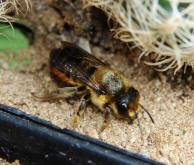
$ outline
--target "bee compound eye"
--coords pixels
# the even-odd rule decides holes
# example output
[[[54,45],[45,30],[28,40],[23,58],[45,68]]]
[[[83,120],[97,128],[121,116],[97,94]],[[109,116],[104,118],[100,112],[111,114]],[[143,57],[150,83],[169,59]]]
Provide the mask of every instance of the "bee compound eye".
[[[123,109],[127,109],[127,104],[125,103],[121,103],[121,108]]]
[[[124,102],[122,102],[118,104],[118,108],[120,112],[124,112],[127,111],[128,107],[126,103]]]

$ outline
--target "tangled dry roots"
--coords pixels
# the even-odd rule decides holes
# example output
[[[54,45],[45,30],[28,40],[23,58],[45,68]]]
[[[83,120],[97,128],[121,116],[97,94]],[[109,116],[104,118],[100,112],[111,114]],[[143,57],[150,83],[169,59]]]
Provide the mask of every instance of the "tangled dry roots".
[[[0,0],[0,22],[10,22],[14,21],[15,18],[10,16],[9,15],[10,12],[15,12],[17,14],[21,12],[20,9],[24,8],[23,4],[26,4],[26,8],[28,11],[31,5],[30,2],[30,0]],[[24,3],[21,2],[23,1]]]
[[[147,56],[151,53],[155,53],[157,58],[156,57],[155,62],[146,62],[147,64],[155,66],[164,66],[158,70],[164,71],[171,68],[175,68],[175,72],[181,68],[185,63],[185,66],[189,65],[194,68],[194,5],[193,0],[174,0],[169,1],[167,0],[83,0],[86,6],[94,6],[100,8],[111,18],[117,22],[120,26],[112,30],[114,31],[115,37],[126,43],[133,42],[135,47],[139,47],[142,51],[139,57],[140,60],[143,55]]]

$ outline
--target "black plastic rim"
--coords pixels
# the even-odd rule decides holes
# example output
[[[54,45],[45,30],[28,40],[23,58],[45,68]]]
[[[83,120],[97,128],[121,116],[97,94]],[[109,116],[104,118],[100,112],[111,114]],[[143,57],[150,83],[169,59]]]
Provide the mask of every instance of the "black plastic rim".
[[[146,158],[140,155],[120,149],[116,147],[102,142],[92,138],[67,129],[62,129],[58,127],[53,125],[49,122],[38,118],[28,114],[18,109],[0,104],[0,156],[6,159],[11,162],[15,160],[15,159],[19,159],[22,164],[28,164],[32,165],[39,164],[39,165],[46,164],[69,164],[84,165],[88,164],[95,165],[133,165],[148,164],[156,165],[163,164]]]

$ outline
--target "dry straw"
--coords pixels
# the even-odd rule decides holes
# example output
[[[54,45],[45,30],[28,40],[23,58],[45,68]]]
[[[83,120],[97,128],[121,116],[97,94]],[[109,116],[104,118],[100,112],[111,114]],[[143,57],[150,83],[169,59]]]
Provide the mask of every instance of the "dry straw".
[[[0,22],[9,22],[9,23],[15,20],[15,17],[9,15],[10,12],[15,12],[16,15],[20,13],[22,12],[20,11],[22,10],[19,10],[24,8],[23,4],[27,5],[25,6],[28,11],[31,5],[29,0],[0,0]],[[24,3],[21,2],[23,1]]]
[[[171,68],[175,68],[175,72],[181,68],[185,63],[185,66],[189,65],[194,68],[194,0],[128,0],[83,0],[87,6],[94,6],[102,9],[107,14],[109,18],[113,18],[120,26],[113,29],[115,37],[126,43],[134,43],[135,47],[139,47],[142,51],[139,57],[139,60],[143,55],[147,56],[151,53],[155,53],[157,57],[154,62],[145,62],[148,64],[155,66],[164,66],[159,70],[163,71],[167,70]]]

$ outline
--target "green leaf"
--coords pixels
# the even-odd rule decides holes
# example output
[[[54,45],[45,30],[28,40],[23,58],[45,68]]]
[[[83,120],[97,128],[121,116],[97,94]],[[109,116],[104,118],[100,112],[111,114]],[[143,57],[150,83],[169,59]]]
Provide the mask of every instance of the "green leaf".
[[[160,5],[169,12],[173,11],[172,10],[172,8],[168,0],[159,0],[159,5]]]
[[[182,134],[183,133],[184,136],[186,134],[186,130],[183,130]]]
[[[21,29],[15,28],[14,29],[8,24],[0,23],[0,51],[10,50],[8,51],[12,52],[16,52],[14,51],[24,48],[29,48],[29,44],[28,40],[24,34],[19,30]]]
[[[173,12],[172,11],[171,3],[169,1],[171,0],[159,0],[159,5],[163,7],[163,8],[169,12]],[[181,2],[178,4],[178,8],[180,12],[181,11],[189,6],[191,3],[183,2],[185,3]]]

